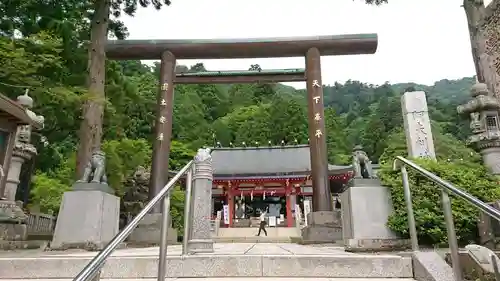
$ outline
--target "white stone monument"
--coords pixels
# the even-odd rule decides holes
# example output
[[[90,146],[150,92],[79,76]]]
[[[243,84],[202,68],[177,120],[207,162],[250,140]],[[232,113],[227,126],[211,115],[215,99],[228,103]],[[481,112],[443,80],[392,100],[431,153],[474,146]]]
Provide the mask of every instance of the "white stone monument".
[[[430,120],[429,118],[425,92],[421,91],[416,91],[412,92],[406,92],[402,97],[401,102],[404,121],[404,126],[406,137],[409,157],[426,157],[434,159],[436,158],[432,133]]]
[[[356,176],[350,183],[350,187],[341,194],[342,203],[343,239],[347,250],[357,251],[368,250],[379,250],[406,247],[409,241],[400,239],[387,226],[387,221],[393,209],[389,190],[380,183],[370,166],[370,175],[367,179],[360,171],[362,167],[357,167],[361,161],[354,161]],[[435,152],[425,93],[421,91],[407,92],[403,95],[401,102],[409,157],[427,157],[435,160]],[[354,157],[362,160],[367,158],[366,154],[361,157],[353,153]]]

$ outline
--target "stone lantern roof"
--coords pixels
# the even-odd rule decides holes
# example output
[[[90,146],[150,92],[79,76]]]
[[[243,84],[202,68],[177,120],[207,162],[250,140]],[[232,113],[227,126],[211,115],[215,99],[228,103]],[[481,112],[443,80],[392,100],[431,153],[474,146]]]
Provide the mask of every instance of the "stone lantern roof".
[[[26,91],[24,95],[21,95],[17,97],[17,102],[22,106],[26,108],[31,109],[33,106],[33,99],[28,95],[28,91]]]
[[[490,95],[489,96],[489,91],[486,84],[482,83],[477,83],[471,87],[470,95],[474,98],[463,105],[457,106],[457,113],[465,115],[475,112],[485,111],[492,110],[500,110],[500,104],[496,98]]]
[[[5,118],[14,122],[20,125],[33,125],[37,129],[42,129],[43,125],[32,118],[28,112],[29,111],[17,102],[8,98],[7,96],[0,94],[0,117]]]

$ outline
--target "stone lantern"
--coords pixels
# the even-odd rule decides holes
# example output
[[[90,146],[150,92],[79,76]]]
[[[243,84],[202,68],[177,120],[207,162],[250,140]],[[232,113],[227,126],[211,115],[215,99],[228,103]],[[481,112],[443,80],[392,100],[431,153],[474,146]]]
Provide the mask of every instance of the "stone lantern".
[[[32,129],[32,125],[23,125],[18,127],[9,170],[7,175],[7,179],[5,189],[5,196],[7,201],[13,202],[15,201],[17,189],[20,182],[19,178],[21,170],[23,164],[28,161],[37,154],[37,150],[34,145],[30,143],[31,139]],[[43,125],[44,119],[41,115],[40,117],[30,110],[33,106],[33,99],[26,93],[23,95],[17,97],[17,102],[26,109],[27,115],[36,122]],[[23,217],[19,211],[20,207],[16,212],[18,214],[18,218]]]
[[[463,105],[458,106],[457,110],[459,114],[470,117],[470,127],[472,131],[472,135],[468,138],[467,143],[481,153],[484,165],[495,175],[500,175],[500,135],[499,116],[500,104],[496,98],[490,95],[486,84],[482,83],[476,83],[471,89],[472,100]]]

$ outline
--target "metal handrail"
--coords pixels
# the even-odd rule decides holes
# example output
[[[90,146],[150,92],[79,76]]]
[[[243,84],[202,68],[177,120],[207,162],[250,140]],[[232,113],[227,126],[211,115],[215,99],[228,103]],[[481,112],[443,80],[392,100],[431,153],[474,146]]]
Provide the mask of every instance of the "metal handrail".
[[[401,169],[404,193],[408,214],[408,223],[413,252],[419,250],[415,219],[413,210],[410,186],[406,166],[411,168],[441,187],[442,204],[447,230],[448,243],[450,248],[453,271],[456,281],[464,281],[459,259],[459,251],[453,219],[450,199],[448,195],[450,193],[466,201],[493,218],[500,221],[500,211],[490,206],[484,202],[451,184],[404,157],[397,156],[393,164],[393,170]]]
[[[192,160],[182,168],[164,187],[139,213],[130,223],[109,242],[107,246],[96,255],[80,272],[72,281],[87,281],[95,276],[103,266],[105,261],[113,252],[132,232],[138,225],[141,220],[163,199],[161,234],[159,263],[158,270],[158,280],[165,280],[165,271],[166,253],[167,247],[166,243],[167,237],[168,219],[168,215],[170,203],[170,191],[179,179],[188,171],[188,178],[186,179],[190,185],[191,179],[191,171],[194,161]]]

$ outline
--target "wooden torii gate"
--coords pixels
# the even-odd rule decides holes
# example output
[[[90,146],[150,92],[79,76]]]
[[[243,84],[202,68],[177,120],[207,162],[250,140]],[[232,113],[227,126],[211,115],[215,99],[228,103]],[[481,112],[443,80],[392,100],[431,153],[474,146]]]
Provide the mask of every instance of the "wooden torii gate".
[[[153,145],[150,191],[149,192],[150,200],[163,188],[168,181],[169,156],[172,130],[174,84],[236,83],[307,81],[309,136],[310,142],[311,174],[313,193],[312,211],[333,211],[328,179],[328,169],[323,96],[320,56],[370,54],[376,53],[378,41],[377,34],[355,34],[350,35],[274,38],[244,39],[193,40],[118,40],[108,41],[106,47],[107,58],[118,60],[161,60],[159,91],[157,99],[157,113],[155,127],[156,140]],[[305,70],[252,71],[242,72],[212,72],[175,74],[176,59],[215,59],[258,58],[301,57],[305,57]]]

